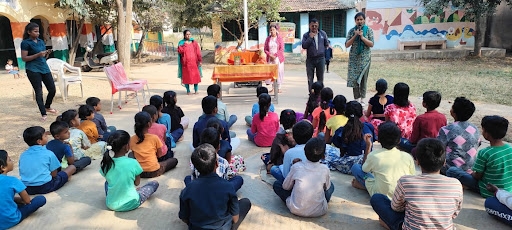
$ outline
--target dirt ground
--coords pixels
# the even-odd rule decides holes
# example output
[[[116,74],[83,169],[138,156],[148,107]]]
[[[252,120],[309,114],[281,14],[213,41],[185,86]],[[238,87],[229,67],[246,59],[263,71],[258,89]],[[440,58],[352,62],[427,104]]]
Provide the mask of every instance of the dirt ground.
[[[123,213],[109,211],[106,207],[103,186],[104,180],[99,173],[99,160],[95,160],[88,168],[73,177],[71,181],[58,191],[45,195],[48,201],[46,205],[14,229],[33,229],[43,227],[50,229],[113,229],[187,229],[177,216],[179,208],[179,192],[184,186],[182,179],[191,172],[188,166],[190,155],[189,145],[192,139],[191,130],[194,123],[201,114],[200,102],[209,84],[213,66],[205,64],[203,81],[199,86],[200,94],[188,96],[176,77],[176,63],[152,63],[140,65],[132,65],[131,77],[148,79],[152,94],[162,95],[163,91],[174,90],[178,93],[178,103],[190,119],[191,125],[185,132],[185,139],[174,149],[179,162],[178,167],[156,179],[160,184],[159,190],[145,203],[134,211]],[[246,159],[247,170],[241,174],[244,179],[244,185],[238,193],[239,197],[248,197],[253,202],[253,207],[239,229],[380,229],[377,216],[370,207],[368,193],[353,188],[349,185],[353,177],[337,172],[330,172],[335,189],[329,208],[328,214],[319,218],[300,218],[289,213],[286,207],[274,193],[261,170],[260,153],[269,152],[269,148],[258,148],[248,141],[245,132],[248,127],[244,124],[243,117],[249,114],[251,105],[256,101],[254,97],[234,97],[226,91],[224,101],[228,106],[230,113],[239,117],[232,129],[241,140],[241,146],[233,153],[242,155]],[[0,149],[6,149],[14,160],[17,161],[19,154],[27,148],[21,136],[24,129],[29,126],[40,125],[47,129],[56,116],[50,115],[47,122],[42,122],[35,103],[32,99],[32,89],[27,79],[12,79],[12,76],[0,75],[3,84],[0,85],[2,109],[0,115],[3,124],[0,128]],[[132,97],[120,110],[114,107],[114,114],[109,114],[111,98],[109,85],[103,72],[84,73],[84,98],[80,97],[79,85],[70,85],[69,98],[65,103],[58,92],[52,106],[62,112],[68,109],[76,109],[78,104],[83,104],[88,96],[98,96],[102,101],[102,113],[109,124],[133,134],[133,115],[138,111],[136,102]],[[307,99],[307,85],[303,65],[287,65],[286,69],[284,90],[275,106],[277,111],[290,108],[301,112]],[[494,229],[507,229],[505,225],[498,222],[487,215],[483,208],[484,199],[473,193],[465,191],[463,209],[455,221],[457,229],[488,229],[490,225]],[[342,94],[351,99],[351,91],[341,77],[334,73],[325,75],[325,84],[333,89],[335,94]],[[512,107],[487,104],[477,104],[477,116],[491,114],[508,115],[512,111]],[[450,103],[444,100],[439,111],[448,114]],[[421,101],[416,95],[410,98],[415,105],[421,105]],[[18,177],[18,168],[16,162],[14,170],[10,175]],[[419,113],[425,112],[419,107]],[[142,185],[149,180],[142,180]],[[254,88],[247,92],[253,93]]]

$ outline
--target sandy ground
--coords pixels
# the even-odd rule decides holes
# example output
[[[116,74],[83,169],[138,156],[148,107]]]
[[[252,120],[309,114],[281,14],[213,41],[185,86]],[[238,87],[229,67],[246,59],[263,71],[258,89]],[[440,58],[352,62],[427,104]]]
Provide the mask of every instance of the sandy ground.
[[[152,93],[161,95],[165,90],[175,90],[179,95],[177,101],[191,121],[190,128],[185,131],[185,140],[174,149],[179,162],[178,167],[156,179],[160,184],[160,188],[149,200],[136,210],[129,212],[112,212],[106,208],[103,186],[104,180],[98,172],[100,161],[96,160],[86,169],[73,177],[71,181],[58,191],[45,195],[48,203],[14,229],[33,229],[43,227],[49,229],[186,229],[186,225],[178,219],[179,203],[179,193],[184,186],[182,180],[189,172],[188,164],[190,157],[191,128],[201,112],[200,101],[206,93],[206,88],[211,82],[212,66],[205,66],[203,82],[200,86],[200,94],[188,96],[176,77],[176,63],[140,64],[132,66],[131,77],[148,79]],[[327,214],[319,218],[302,218],[292,215],[273,192],[270,184],[264,181],[270,180],[261,170],[260,153],[269,152],[269,148],[260,148],[249,142],[245,133],[246,127],[243,117],[249,114],[252,104],[256,101],[254,96],[248,97],[225,97],[223,101],[228,105],[229,112],[238,115],[238,122],[232,127],[241,141],[241,146],[233,152],[246,157],[247,171],[242,173],[245,183],[238,193],[239,197],[248,197],[253,203],[253,207],[239,229],[381,229],[378,223],[378,218],[369,204],[369,195],[365,192],[350,187],[352,177],[333,171],[331,175],[335,189]],[[1,75],[2,83],[0,89],[3,94],[0,101],[3,106],[0,115],[3,124],[0,128],[0,149],[6,149],[16,162],[17,157],[26,147],[21,137],[23,131],[27,126],[38,125],[48,128],[55,116],[49,116],[49,121],[42,123],[31,94],[31,88],[27,79],[11,79],[13,76]],[[64,103],[58,91],[53,107],[61,111],[78,107],[88,96],[96,96],[102,100],[103,108],[102,112],[108,123],[133,134],[133,115],[138,111],[135,99],[130,99],[121,110],[114,108],[114,113],[110,115],[110,87],[103,72],[84,73],[84,98],[80,98],[80,91],[77,85],[70,86],[70,98]],[[284,86],[276,111],[290,108],[302,112],[307,98],[307,87],[304,65],[287,65]],[[486,214],[483,207],[484,199],[465,190],[463,209],[455,221],[457,229],[507,229],[507,227]],[[346,87],[346,82],[333,72],[325,75],[325,85],[331,87],[336,94],[342,94],[351,100],[352,90]],[[495,114],[508,115],[512,108],[506,106],[477,104],[478,114]],[[448,115],[451,104],[444,100],[440,110]],[[410,97],[414,104],[421,105],[421,100],[417,97]],[[18,176],[17,163],[14,170],[10,175]],[[419,108],[419,113],[425,112]],[[142,184],[148,180],[143,179]],[[256,90],[246,91],[251,93]],[[226,83],[224,89],[228,88]]]

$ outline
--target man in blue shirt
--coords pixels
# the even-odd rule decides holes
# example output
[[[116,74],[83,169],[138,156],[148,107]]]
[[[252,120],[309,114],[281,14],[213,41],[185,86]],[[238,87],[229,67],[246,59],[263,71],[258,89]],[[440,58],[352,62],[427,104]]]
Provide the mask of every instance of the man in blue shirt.
[[[325,51],[329,44],[327,34],[323,30],[319,30],[319,24],[317,19],[311,19],[309,25],[309,31],[304,34],[302,40],[302,48],[307,50],[306,68],[307,72],[308,82],[308,92],[312,91],[311,90],[311,86],[313,82],[315,70],[316,70],[317,81],[323,82],[324,71],[325,67]]]
[[[191,156],[192,163],[196,169],[200,173],[199,177],[191,182],[181,191],[180,198],[180,203],[179,218],[190,227],[188,229],[220,229],[224,230],[237,229],[251,208],[251,204],[249,199],[245,198],[238,200],[234,187],[226,180],[220,177],[216,174],[217,162],[217,154],[215,148],[209,144],[202,144],[195,149]]]

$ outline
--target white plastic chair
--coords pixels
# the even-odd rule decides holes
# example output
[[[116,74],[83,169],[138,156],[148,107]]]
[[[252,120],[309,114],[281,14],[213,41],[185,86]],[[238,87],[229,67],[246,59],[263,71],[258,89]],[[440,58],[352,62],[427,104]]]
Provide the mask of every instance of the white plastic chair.
[[[46,61],[52,73],[52,76],[57,80],[59,87],[60,91],[64,101],[66,101],[68,96],[68,90],[70,84],[80,84],[81,93],[81,97],[83,97],[83,90],[81,70],[79,67],[74,67],[63,61],[59,59],[55,58],[51,58]]]

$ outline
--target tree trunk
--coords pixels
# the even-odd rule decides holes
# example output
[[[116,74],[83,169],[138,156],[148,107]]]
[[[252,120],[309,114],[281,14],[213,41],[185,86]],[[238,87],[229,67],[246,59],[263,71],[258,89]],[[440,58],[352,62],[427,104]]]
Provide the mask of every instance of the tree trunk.
[[[85,23],[85,19],[81,18],[79,23],[80,23],[77,33],[77,37],[74,38],[73,42],[69,51],[69,58],[68,63],[73,66],[74,66],[74,62],[76,58],[76,51],[78,47],[79,43],[79,39],[81,34],[81,31]],[[71,36],[73,36],[72,34]],[[85,56],[84,58],[86,58]]]
[[[135,54],[135,56],[138,60],[138,64],[139,63],[141,62],[140,58],[141,60],[142,49],[143,51],[144,42],[147,32],[147,30],[143,29],[141,38],[139,42],[139,46]]]
[[[130,49],[127,46],[129,43],[126,42],[126,27],[125,12],[123,2],[122,0],[116,0],[117,9],[118,13],[117,36],[117,45],[118,59],[125,67],[127,62],[129,63],[129,55],[127,56],[125,51]]]
[[[123,63],[125,70],[129,76],[130,65],[131,66],[130,60],[131,56],[131,52],[132,36],[131,36],[133,28],[132,23],[133,2],[133,0],[126,0],[126,15],[125,34],[126,32],[125,39],[127,46],[128,44],[128,49],[124,51],[126,52],[127,62]]]
[[[475,37],[474,52],[474,56],[482,57],[481,56],[481,51],[483,39],[485,34],[486,26],[486,17],[484,16],[478,15],[475,19],[475,26],[476,32]]]

